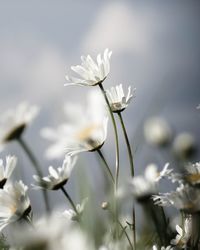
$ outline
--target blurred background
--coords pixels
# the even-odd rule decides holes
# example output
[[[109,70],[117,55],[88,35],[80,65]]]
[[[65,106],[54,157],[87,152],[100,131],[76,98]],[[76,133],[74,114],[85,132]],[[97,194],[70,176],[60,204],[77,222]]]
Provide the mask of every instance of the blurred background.
[[[169,124],[174,137],[182,132],[189,132],[195,139],[196,154],[192,155],[191,161],[199,161],[199,138],[200,111],[195,108],[200,102],[200,35],[199,30],[200,14],[200,2],[195,0],[169,1],[113,1],[96,0],[76,1],[65,0],[55,1],[37,1],[20,1],[1,1],[0,6],[0,112],[2,113],[9,108],[13,108],[23,100],[40,106],[40,113],[26,133],[25,138],[43,166],[44,172],[47,173],[47,167],[51,164],[56,167],[61,164],[63,159],[49,161],[44,157],[44,153],[49,143],[39,136],[40,129],[46,126],[56,127],[65,120],[62,109],[65,102],[77,102],[84,103],[89,88],[77,87],[64,87],[65,75],[70,73],[70,66],[80,64],[80,56],[89,54],[94,57],[108,47],[113,53],[111,61],[111,71],[108,78],[104,83],[105,88],[122,83],[127,88],[129,84],[137,89],[135,98],[123,115],[135,154],[135,160],[136,174],[142,174],[147,164],[155,161],[161,169],[165,162],[175,163],[169,150],[161,150],[146,143],[143,134],[143,125],[146,119],[153,116],[164,117]],[[86,153],[80,156],[79,162],[80,168],[76,168],[68,184],[67,188],[78,203],[79,201],[78,188],[80,171],[84,171],[90,180],[93,192],[103,200],[102,187],[103,176],[94,156]],[[27,158],[17,144],[12,143],[7,146],[5,151],[0,153],[1,158],[8,154],[16,154],[19,158],[18,164],[19,168],[16,172],[16,178],[23,178],[26,184],[31,184],[33,171]],[[106,156],[111,163],[114,159],[112,129],[108,128],[110,138],[103,148]],[[121,159],[122,163],[121,178],[125,177],[129,174],[129,170],[125,146],[121,146]],[[30,191],[34,209],[39,212],[44,210],[37,191]],[[49,193],[52,206],[60,206],[61,194]]]

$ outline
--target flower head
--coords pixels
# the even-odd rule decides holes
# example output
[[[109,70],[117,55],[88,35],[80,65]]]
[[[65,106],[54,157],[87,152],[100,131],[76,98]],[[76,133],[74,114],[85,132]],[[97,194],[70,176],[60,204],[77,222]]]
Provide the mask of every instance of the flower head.
[[[111,88],[111,89],[106,91],[107,96],[112,110],[114,112],[121,112],[128,107],[128,106],[130,102],[133,97],[133,95],[131,93],[131,86],[128,87],[128,92],[126,97],[123,90],[122,84],[116,86]],[[133,91],[134,93],[136,89],[133,89]]]
[[[29,198],[27,194],[28,187],[21,181],[9,185],[5,185],[3,189],[0,189],[0,230],[1,230],[6,226],[11,223],[16,221],[25,216],[28,216],[31,210],[30,202]]]
[[[10,156],[10,155],[6,157],[6,162],[5,167],[3,161],[4,160],[0,159],[0,188],[4,188],[3,187],[5,184],[7,180],[11,175],[16,165],[17,159],[15,156]]]
[[[195,164],[191,164],[186,167],[186,173],[185,177],[186,181],[188,181],[190,184],[195,185],[199,185],[200,183],[200,162],[196,162]]]
[[[160,250],[158,249],[163,250],[173,250],[174,248],[170,246],[165,247],[163,246],[160,248],[159,248],[155,245],[154,245],[152,250]]]
[[[93,151],[101,147],[104,143],[106,139],[107,133],[107,129],[108,117],[106,111],[105,105],[101,99],[96,98],[96,104],[89,96],[88,100],[88,104],[86,108],[81,105],[66,104],[65,108],[65,112],[69,120],[68,123],[62,124],[56,129],[48,128],[44,128],[41,132],[42,136],[52,141],[53,141],[53,145],[48,148],[46,155],[50,158],[56,158],[61,156],[65,153],[74,155],[75,154],[86,151]]]
[[[32,186],[36,189],[43,189],[56,190],[60,188],[67,183],[68,180],[71,174],[71,172],[76,162],[77,158],[78,157],[72,157],[68,155],[66,155],[65,159],[64,159],[62,167],[58,167],[56,171],[51,165],[49,168],[49,175],[43,178],[36,175],[33,176],[34,180],[35,178],[36,184]]]
[[[18,138],[20,137],[24,130],[30,122],[34,119],[38,112],[38,108],[35,106],[31,106],[25,102],[20,104],[14,109],[11,109],[7,111],[2,115],[1,114],[0,125],[0,140],[1,146],[5,143]]]
[[[78,74],[81,78],[72,77],[66,76],[66,78],[68,82],[63,86],[72,85],[89,86],[93,86],[99,84],[103,82],[107,76],[110,70],[110,62],[109,62],[112,52],[107,49],[105,49],[103,56],[100,54],[98,54],[97,59],[97,63],[92,59],[90,55],[80,57],[82,61],[81,65],[73,66],[71,68],[74,72]]]

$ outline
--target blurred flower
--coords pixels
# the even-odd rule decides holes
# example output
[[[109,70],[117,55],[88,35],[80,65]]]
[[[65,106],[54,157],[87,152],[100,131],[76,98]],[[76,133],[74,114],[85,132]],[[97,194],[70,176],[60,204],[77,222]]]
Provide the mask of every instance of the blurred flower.
[[[0,189],[0,230],[2,230],[5,226],[22,218],[28,216],[31,211],[30,201],[28,196],[27,193],[28,187],[21,181],[9,185],[5,185],[3,189]]]
[[[200,103],[197,107],[197,109],[200,109]]]
[[[155,245],[154,245],[152,250],[160,250],[158,249],[163,250],[173,250],[174,248],[170,246],[164,247],[163,246],[160,248],[159,248]]]
[[[106,109],[105,105],[102,101],[102,98],[96,98],[96,102],[93,102],[93,98],[91,98],[91,93],[88,94],[88,104],[86,108],[81,105],[75,104],[67,104],[65,107],[65,112],[68,118],[69,118],[69,122],[58,127],[57,129],[45,128],[41,131],[41,135],[46,138],[54,142],[54,144],[48,148],[46,153],[49,158],[54,158],[59,157],[65,153],[74,154],[86,151],[93,151],[100,148],[104,143],[106,139],[107,135],[107,128],[108,118]]]
[[[187,173],[186,174],[185,178],[189,183],[193,185],[197,185],[200,184],[200,162],[196,162],[198,163],[188,165],[186,168]]]
[[[91,86],[93,86],[102,83],[105,79],[110,71],[110,62],[109,62],[112,52],[107,49],[106,48],[102,57],[101,54],[98,54],[97,59],[97,63],[93,61],[93,60],[90,55],[86,56],[81,56],[82,63],[81,65],[73,66],[70,68],[77,74],[82,77],[80,78],[66,76],[66,80],[70,82],[63,85],[65,86],[70,85]]]
[[[176,190],[169,193],[159,193],[159,195],[153,195],[153,199],[155,203],[156,204],[162,206],[173,206],[180,210],[185,212],[186,213],[194,213],[200,211],[200,200],[199,198],[200,194],[200,190],[192,187],[193,186],[185,185],[181,184]]]
[[[186,159],[192,155],[195,151],[196,147],[196,142],[194,136],[192,134],[185,132],[184,133],[180,133],[175,139],[173,145],[173,150],[176,156],[181,159]]]
[[[74,210],[70,209],[67,209],[69,210],[65,210],[63,213],[63,216],[69,220],[77,220],[78,218],[77,219],[77,214]],[[86,202],[87,204],[88,198],[87,198],[83,199],[83,200],[81,204],[77,204],[76,206],[76,210],[77,210],[79,216],[81,216],[84,210],[85,206]]]
[[[172,136],[172,132],[170,127],[166,120],[160,117],[151,117],[145,122],[144,127],[144,135],[148,143],[149,143],[156,146],[164,146],[168,144],[171,140]]]
[[[126,97],[124,94],[124,93],[123,89],[122,84],[116,86],[111,88],[110,90],[106,90],[106,92],[111,108],[113,112],[121,112],[128,107],[129,104],[133,96],[131,93],[131,86],[128,87],[128,92]],[[134,93],[136,89],[134,87],[133,91]]]
[[[50,217],[46,217],[42,218],[37,222],[35,224],[33,228],[22,227],[18,230],[14,231],[14,238],[17,246],[23,249],[29,249],[52,250],[94,250],[93,245],[88,239],[84,233],[78,228],[62,219],[58,217],[57,218],[54,214]]]
[[[191,218],[187,218],[186,220],[185,218],[184,224],[184,228],[182,228],[178,225],[176,225],[176,230],[178,234],[177,235],[175,239],[171,240],[170,244],[175,245],[177,246],[185,249],[186,245],[186,244],[189,240],[191,236],[192,230],[192,223]]]
[[[0,189],[2,189],[7,181],[7,180],[11,175],[15,167],[17,162],[17,158],[14,156],[10,156],[10,155],[6,157],[6,163],[5,167],[2,159],[0,159]]]
[[[78,157],[72,157],[68,155],[66,155],[64,160],[63,163],[62,167],[58,167],[56,171],[51,165],[49,168],[49,175],[45,177],[41,178],[40,176],[34,175],[33,178],[34,178],[36,182],[37,183],[32,186],[36,189],[41,189],[56,190],[60,188],[67,183],[68,180],[71,174],[71,172],[76,162],[77,158]]]
[[[1,146],[0,149],[2,149],[4,144],[12,140],[19,138],[29,123],[34,119],[38,112],[38,108],[35,106],[31,106],[25,102],[20,104],[14,109],[11,109],[7,111],[3,114],[1,115],[0,124],[0,142]]]

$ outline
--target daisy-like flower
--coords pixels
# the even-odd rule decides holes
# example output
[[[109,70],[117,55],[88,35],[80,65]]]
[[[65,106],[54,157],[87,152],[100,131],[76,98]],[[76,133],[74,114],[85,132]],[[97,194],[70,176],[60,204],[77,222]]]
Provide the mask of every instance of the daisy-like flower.
[[[10,155],[6,157],[5,167],[3,161],[4,160],[0,159],[0,189],[2,189],[7,181],[7,180],[11,175],[15,167],[17,162],[17,158],[14,156],[10,156]]]
[[[193,185],[199,185],[200,183],[200,162],[196,162],[195,164],[191,164],[186,167],[186,173],[185,177],[186,181],[187,181]]]
[[[122,111],[127,108],[130,102],[133,97],[133,94],[131,92],[131,86],[128,87],[128,92],[126,96],[125,95],[123,89],[122,84],[116,86],[111,88],[110,90],[106,90],[106,93],[111,107],[112,111],[117,113]],[[133,92],[134,93],[136,89],[134,87]]]
[[[93,151],[99,149],[104,143],[106,139],[107,133],[107,128],[108,118],[106,110],[105,105],[100,98],[96,98],[96,104],[92,99],[89,94],[88,100],[88,104],[86,108],[80,105],[76,104],[77,105],[67,104],[65,107],[65,112],[70,122],[60,125],[57,129],[45,128],[41,131],[41,135],[47,139],[53,141],[53,145],[48,148],[46,154],[48,158],[57,158],[61,156],[65,153],[73,155],[81,152],[88,151]],[[99,91],[97,95],[100,95]]]
[[[158,248],[155,244],[152,249],[153,250],[160,250],[158,249],[163,250],[173,250],[174,248],[170,246],[165,247],[163,246],[160,248]]]
[[[20,104],[14,109],[11,109],[7,111],[1,115],[0,124],[0,142],[1,146],[0,149],[2,149],[4,144],[12,140],[14,140],[20,137],[24,130],[30,122],[34,119],[38,112],[38,107],[34,106],[31,106],[25,102]]]
[[[97,59],[97,63],[92,59],[90,55],[85,56],[81,56],[82,61],[81,65],[73,66],[71,68],[74,72],[78,74],[81,78],[72,77],[66,76],[66,80],[69,82],[63,85],[65,86],[70,85],[90,86],[94,86],[101,83],[105,80],[107,76],[110,71],[110,59],[112,52],[107,49],[105,49],[103,56],[100,54],[98,54]]]
[[[51,165],[49,168],[49,175],[45,177],[42,177],[35,175],[32,177],[34,178],[36,182],[37,183],[32,186],[36,189],[40,189],[57,190],[59,189],[66,184],[71,174],[71,172],[76,162],[77,158],[78,157],[72,157],[68,155],[67,154],[63,162],[62,167],[58,167],[56,171]]]
[[[176,230],[178,234],[177,235],[175,239],[171,240],[170,244],[175,245],[181,248],[185,248],[186,246],[186,244],[189,240],[191,236],[192,232],[192,223],[191,218],[187,218],[186,220],[185,218],[184,224],[184,228],[182,228],[178,225],[176,225]]]
[[[155,146],[164,146],[168,144],[171,140],[172,136],[172,132],[170,127],[166,120],[160,117],[151,117],[145,122],[144,127],[144,135],[147,142]]]
[[[186,185],[181,184],[175,191],[168,193],[161,193],[158,195],[153,195],[153,199],[155,203],[156,204],[162,206],[173,206],[180,210],[186,212],[184,213],[189,213],[191,214],[200,211],[200,202],[199,198],[200,194],[200,190],[192,187],[192,186],[186,184]]]
[[[0,189],[0,231],[6,226],[11,223],[16,221],[24,217],[28,216],[31,211],[31,207],[29,198],[27,194],[28,187],[21,181],[9,185],[5,185],[3,189]]]
[[[85,206],[86,202],[87,204],[88,198],[86,198],[80,203],[82,204],[77,204],[76,207],[77,212],[71,209],[66,210],[63,212],[63,216],[69,220],[76,220],[78,219],[77,214],[78,211],[78,216],[81,216],[84,210]]]

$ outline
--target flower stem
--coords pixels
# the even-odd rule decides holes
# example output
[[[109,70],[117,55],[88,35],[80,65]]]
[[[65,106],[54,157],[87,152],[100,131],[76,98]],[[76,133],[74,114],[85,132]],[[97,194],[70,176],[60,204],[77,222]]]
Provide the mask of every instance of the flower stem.
[[[118,114],[119,118],[122,128],[123,132],[127,147],[129,157],[130,167],[131,175],[133,179],[134,176],[134,167],[133,156],[130,143],[128,137],[125,126],[121,113],[121,112],[116,113]],[[133,204],[132,217],[133,234],[133,239],[134,249],[136,249],[136,237],[135,220],[135,208]]]
[[[105,166],[107,171],[108,172],[110,177],[111,177],[113,184],[114,182],[115,184],[113,175],[106,160],[101,150],[99,149],[98,148],[97,152],[104,163]]]
[[[68,193],[67,192],[66,190],[62,185],[61,189],[64,194],[67,198],[73,208],[77,215],[79,215],[79,214],[75,205],[72,199]]]
[[[131,250],[134,250],[134,248],[129,237],[128,233],[127,233],[125,228],[124,230],[124,228],[120,221],[118,219],[118,222],[120,226],[124,232],[129,243]]]
[[[32,164],[35,169],[35,170],[40,177],[42,177],[42,173],[41,168],[36,158],[29,147],[28,146],[26,142],[21,138],[23,137],[19,137],[17,140],[17,141],[21,147],[27,155]],[[46,190],[42,190],[43,194],[43,199],[44,197],[46,211],[49,212],[50,210],[49,202],[48,199],[47,192]]]

